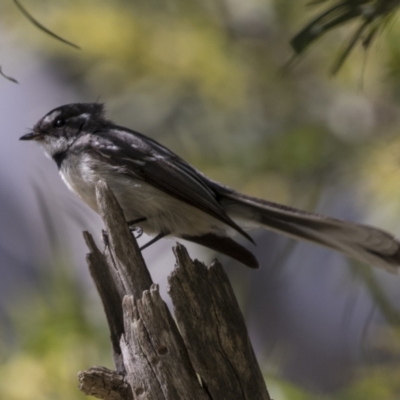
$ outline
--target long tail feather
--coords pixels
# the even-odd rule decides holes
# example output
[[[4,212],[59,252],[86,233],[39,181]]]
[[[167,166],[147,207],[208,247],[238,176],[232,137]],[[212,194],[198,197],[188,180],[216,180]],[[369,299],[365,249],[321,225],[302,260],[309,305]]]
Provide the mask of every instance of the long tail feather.
[[[348,256],[371,265],[383,268],[391,272],[397,272],[400,266],[400,243],[394,236],[384,231],[369,226],[341,220],[310,212],[303,211],[290,207],[240,194],[223,187],[217,188],[221,203],[230,217],[237,221],[247,221],[255,225],[259,225],[297,239],[307,240],[336,250]]]

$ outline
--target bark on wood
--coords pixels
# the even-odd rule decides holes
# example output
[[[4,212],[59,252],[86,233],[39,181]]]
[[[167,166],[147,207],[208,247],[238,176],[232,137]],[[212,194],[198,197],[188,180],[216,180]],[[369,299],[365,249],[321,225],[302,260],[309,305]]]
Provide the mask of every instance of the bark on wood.
[[[209,399],[207,394],[201,386],[189,359],[185,346],[168,309],[159,294],[157,285],[153,285],[150,291],[145,291],[141,299],[135,302],[132,296],[126,296],[123,303],[125,322],[125,336],[120,340],[128,376],[128,380],[132,388],[134,395],[147,394],[149,399]]]
[[[80,384],[79,388],[84,393],[101,399],[114,400],[133,400],[132,392],[129,385],[125,380],[125,376],[124,375],[108,369],[104,367],[92,367],[87,371],[79,372],[78,376]]]
[[[113,194],[104,182],[99,182],[96,189],[99,209],[107,230],[107,243],[104,254],[100,252],[89,233],[83,233],[90,252],[87,257],[90,271],[102,300],[110,330],[116,373],[103,368],[93,368],[79,375],[82,392],[109,400],[153,399],[157,400],[200,399],[259,400],[270,399],[247,334],[245,324],[227,277],[219,263],[215,263],[209,268],[197,261],[193,262],[183,246],[179,245],[174,249],[178,265],[170,278],[170,292],[177,322],[172,317],[167,307],[159,295],[158,286],[153,284],[135,239],[128,228],[122,211]]]
[[[249,339],[243,316],[240,310],[228,278],[221,265],[217,260],[208,268],[198,260],[192,261],[184,246],[178,244],[174,249],[178,265],[169,278],[169,293],[173,303],[175,317],[195,370],[201,377],[213,399],[269,399],[265,384]]]
[[[115,267],[120,276],[125,290],[125,294],[132,294],[136,298],[140,298],[144,290],[148,290],[153,283],[149,272],[146,266],[136,241],[127,224],[122,210],[119,205],[114,195],[104,182],[100,181],[96,187],[96,193],[99,211],[104,222],[108,238],[108,245],[106,246]]]
[[[120,341],[121,336],[124,332],[124,325],[122,308],[121,306],[124,294],[122,284],[116,271],[111,264],[107,262],[106,258],[98,249],[91,235],[87,232],[83,232],[84,238],[88,247],[91,252],[86,257],[90,272],[102,301],[110,331],[110,336],[112,347],[114,363],[118,372],[124,372],[125,370],[121,356]]]

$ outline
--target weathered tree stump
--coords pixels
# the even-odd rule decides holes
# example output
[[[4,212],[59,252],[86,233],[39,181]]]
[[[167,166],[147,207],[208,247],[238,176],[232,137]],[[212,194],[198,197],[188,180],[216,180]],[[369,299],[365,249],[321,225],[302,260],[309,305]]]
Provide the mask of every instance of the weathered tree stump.
[[[127,226],[123,213],[111,191],[104,182],[99,182],[96,189],[98,205],[107,230],[107,243],[104,253],[100,252],[89,233],[83,234],[90,251],[87,257],[89,268],[103,303],[109,327],[116,371],[96,366],[79,374],[80,390],[101,399],[112,400],[151,399],[160,400],[197,399],[266,400],[270,398],[248,337],[244,320],[225,272],[219,263],[215,262],[208,268],[197,260],[192,261],[184,247],[178,243],[174,250],[178,265],[169,278],[169,291],[173,304],[175,321],[159,293],[158,288],[152,281],[135,239]]]

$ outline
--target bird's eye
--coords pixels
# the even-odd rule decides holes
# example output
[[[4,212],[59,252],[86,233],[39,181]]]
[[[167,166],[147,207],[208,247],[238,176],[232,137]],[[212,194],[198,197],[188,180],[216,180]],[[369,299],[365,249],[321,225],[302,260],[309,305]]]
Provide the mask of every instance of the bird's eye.
[[[58,119],[56,119],[54,123],[54,126],[58,128],[61,127],[63,127],[65,124],[65,120],[60,118]]]

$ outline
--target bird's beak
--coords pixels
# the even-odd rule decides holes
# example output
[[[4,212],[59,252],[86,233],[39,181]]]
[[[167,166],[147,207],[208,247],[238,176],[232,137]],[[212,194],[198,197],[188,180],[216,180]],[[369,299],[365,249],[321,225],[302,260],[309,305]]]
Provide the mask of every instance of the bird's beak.
[[[19,140],[37,140],[43,137],[43,135],[42,133],[33,131],[33,132],[28,133],[20,137]]]

